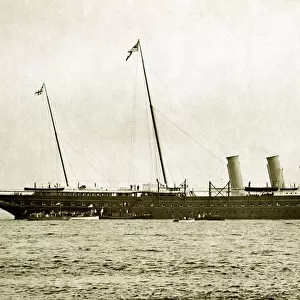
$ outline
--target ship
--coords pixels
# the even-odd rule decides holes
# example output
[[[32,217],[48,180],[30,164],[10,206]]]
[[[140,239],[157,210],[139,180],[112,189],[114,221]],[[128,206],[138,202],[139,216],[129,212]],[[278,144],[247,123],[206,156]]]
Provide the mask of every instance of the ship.
[[[128,52],[126,60],[135,52],[139,52],[145,81],[153,130],[155,138],[163,182],[157,180],[152,184],[137,185],[133,184],[127,187],[115,188],[90,188],[84,185],[70,188],[61,151],[50,102],[45,83],[36,93],[38,95],[45,94],[50,114],[59,155],[66,184],[44,185],[34,184],[19,190],[6,190],[0,191],[0,208],[11,214],[17,219],[29,219],[36,215],[44,215],[63,214],[66,218],[87,215],[93,206],[95,216],[99,216],[99,219],[182,219],[199,219],[199,216],[218,216],[222,219],[300,219],[300,190],[298,185],[287,186],[284,180],[283,173],[278,155],[267,157],[267,166],[270,182],[267,186],[252,186],[250,182],[244,186],[238,154],[227,158],[228,181],[224,186],[219,187],[209,181],[207,195],[198,195],[190,188],[185,178],[180,185],[170,186],[167,179],[161,147],[147,77],[140,40]]]

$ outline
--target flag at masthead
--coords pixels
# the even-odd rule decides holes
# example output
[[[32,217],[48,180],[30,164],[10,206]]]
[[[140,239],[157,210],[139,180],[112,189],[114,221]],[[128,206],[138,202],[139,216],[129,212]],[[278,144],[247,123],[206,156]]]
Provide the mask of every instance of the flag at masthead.
[[[43,93],[44,83],[41,88],[34,93],[36,95],[41,95]]]
[[[126,59],[126,61],[129,59],[133,52],[137,52],[139,48],[139,39],[137,42],[128,52],[129,53]]]

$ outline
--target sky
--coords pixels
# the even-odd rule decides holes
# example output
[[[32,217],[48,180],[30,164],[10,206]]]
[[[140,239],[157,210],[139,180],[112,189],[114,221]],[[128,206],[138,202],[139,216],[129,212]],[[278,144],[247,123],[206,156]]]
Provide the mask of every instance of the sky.
[[[0,4],[0,67],[0,121],[0,189],[19,188],[38,182],[57,182],[65,184],[49,116],[45,94],[38,96],[33,95],[45,82],[53,111],[69,181],[73,185],[80,183],[127,185],[131,183],[154,183],[157,177],[162,181],[154,140],[147,97],[139,53],[135,53],[126,61],[127,52],[140,38],[169,185],[179,184],[186,178],[191,187],[207,187],[209,181],[220,187],[228,182],[226,156],[239,155],[245,186],[250,180],[253,184],[264,185],[268,180],[266,156],[279,155],[286,183],[300,182],[300,125],[299,121],[300,65],[300,2],[291,0],[232,1],[200,0],[196,1],[160,0],[144,1],[124,0],[106,1],[2,0]]]

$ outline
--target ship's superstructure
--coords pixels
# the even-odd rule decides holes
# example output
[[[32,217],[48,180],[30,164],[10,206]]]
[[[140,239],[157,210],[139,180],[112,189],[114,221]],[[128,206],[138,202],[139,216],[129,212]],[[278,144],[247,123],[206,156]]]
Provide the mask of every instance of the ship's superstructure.
[[[101,210],[104,216],[120,217],[128,215],[147,216],[155,219],[191,217],[210,214],[219,215],[227,219],[300,219],[300,191],[297,186],[285,187],[282,180],[279,186],[274,184],[262,187],[247,186],[242,189],[241,172],[237,156],[227,158],[229,178],[231,179],[225,187],[219,188],[211,184],[209,196],[196,196],[192,189],[187,188],[186,182],[177,188],[165,188],[158,182],[155,186],[147,184],[139,186],[133,185],[126,188],[112,189],[99,188],[101,189],[84,187],[78,188],[47,187],[41,188],[34,186],[24,190],[4,191],[0,192],[0,207],[14,215],[16,219],[23,219],[34,213],[42,212],[46,214],[61,211],[66,215],[89,213],[92,207],[95,213],[100,214]],[[280,174],[279,179],[283,179],[282,171],[278,172],[279,160],[277,155],[274,162],[267,157],[269,174],[277,170],[276,174]],[[270,180],[274,178],[273,174]]]

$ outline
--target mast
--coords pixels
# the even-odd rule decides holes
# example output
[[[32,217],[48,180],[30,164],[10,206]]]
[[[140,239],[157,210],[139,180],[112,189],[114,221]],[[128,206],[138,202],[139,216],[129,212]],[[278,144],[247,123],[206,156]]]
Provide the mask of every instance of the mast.
[[[66,186],[69,186],[67,177],[65,168],[63,159],[59,142],[57,132],[55,125],[54,118],[53,116],[51,107],[47,91],[45,83],[43,83],[43,85],[45,92],[47,100],[49,110],[53,127],[54,132],[57,146],[58,148],[60,158],[63,170],[65,180],[66,184]]]
[[[164,180],[166,187],[168,186],[167,183],[167,179],[164,164],[162,156],[162,153],[160,145],[157,127],[155,117],[154,111],[151,99],[148,83],[145,67],[142,51],[141,45],[139,39],[137,43],[137,44],[140,50],[140,52],[142,63],[144,75],[146,86],[149,103],[152,121],[154,129],[155,137],[159,155],[160,163]]]

